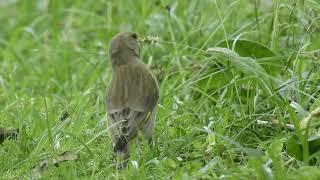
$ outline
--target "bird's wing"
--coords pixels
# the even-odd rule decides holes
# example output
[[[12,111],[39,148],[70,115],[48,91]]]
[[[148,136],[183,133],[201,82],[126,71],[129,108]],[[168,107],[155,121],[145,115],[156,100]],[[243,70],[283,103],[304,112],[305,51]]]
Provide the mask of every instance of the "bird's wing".
[[[107,99],[107,110],[109,114],[112,113],[121,111],[126,108],[139,112],[148,112],[153,110],[157,103],[159,95],[157,81],[144,65],[145,64],[136,63],[132,64],[123,65],[118,67],[114,70],[112,79],[108,89]]]
[[[150,119],[152,114],[152,112],[143,112],[135,111],[131,109],[127,108],[128,109],[124,109],[121,111],[115,112],[111,114],[108,114],[108,124],[112,126],[111,131],[111,133],[114,137],[116,139],[120,138],[121,136],[125,137],[128,141],[132,139],[132,138],[136,136],[138,131],[143,129]]]
[[[125,150],[127,146],[127,142],[137,135],[138,130],[143,130],[149,123],[153,123],[155,116],[152,115],[156,107],[159,95],[158,86],[156,80],[144,65],[139,63],[122,65],[114,69],[112,79],[108,89],[107,100],[107,106],[108,124],[112,127],[110,131],[115,143],[114,146],[115,150],[121,152]]]

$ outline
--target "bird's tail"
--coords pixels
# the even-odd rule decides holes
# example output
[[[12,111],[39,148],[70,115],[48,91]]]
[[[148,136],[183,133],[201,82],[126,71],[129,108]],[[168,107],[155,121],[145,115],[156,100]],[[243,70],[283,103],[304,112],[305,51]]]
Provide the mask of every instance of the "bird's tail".
[[[120,154],[124,154],[128,153],[129,144],[128,135],[128,128],[129,130],[128,124],[128,120],[124,120],[121,124],[120,132],[120,136],[117,139],[114,146],[114,152],[115,152],[120,155]]]
[[[113,147],[114,152],[116,153],[118,157],[117,160],[117,168],[119,169],[123,169],[128,166],[127,165],[129,158],[129,143],[127,139],[124,135],[120,135],[118,139],[116,141]]]
[[[127,153],[128,149],[128,142],[127,138],[123,135],[119,135],[121,136],[116,140],[114,147],[113,146],[114,152],[116,152],[118,154]]]

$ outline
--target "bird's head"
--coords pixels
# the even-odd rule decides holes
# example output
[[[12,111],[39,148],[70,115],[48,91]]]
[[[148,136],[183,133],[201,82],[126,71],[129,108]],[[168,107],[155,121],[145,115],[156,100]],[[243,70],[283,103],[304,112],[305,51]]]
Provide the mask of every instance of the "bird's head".
[[[109,47],[109,54],[111,58],[116,57],[122,54],[124,54],[128,56],[135,56],[139,57],[140,45],[138,40],[138,36],[136,33],[130,32],[123,32],[114,36],[111,40]]]

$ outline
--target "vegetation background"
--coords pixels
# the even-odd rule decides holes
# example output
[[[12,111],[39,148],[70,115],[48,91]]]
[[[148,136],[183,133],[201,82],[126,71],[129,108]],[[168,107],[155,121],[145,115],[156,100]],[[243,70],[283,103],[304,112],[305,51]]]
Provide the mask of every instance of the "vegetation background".
[[[52,0],[0,0],[0,126],[20,129],[17,141],[6,140],[0,147],[0,174],[3,179],[23,178],[104,179],[214,179],[320,179],[319,126],[316,108],[320,106],[319,96],[320,92],[320,2],[316,0],[275,0],[271,1],[245,0],[140,0],[135,1],[119,0],[97,0],[93,1],[75,0],[56,1]],[[135,31],[142,37],[151,36],[160,38],[154,45],[144,44],[141,57],[158,78],[161,94],[155,136],[155,147],[151,148],[143,141],[133,144],[129,169],[121,171],[116,170],[112,155],[110,140],[107,133],[104,104],[106,87],[110,79],[111,71],[107,50],[110,37],[121,31]],[[49,157],[57,157],[67,151],[77,156],[67,161],[54,164],[43,161]]]

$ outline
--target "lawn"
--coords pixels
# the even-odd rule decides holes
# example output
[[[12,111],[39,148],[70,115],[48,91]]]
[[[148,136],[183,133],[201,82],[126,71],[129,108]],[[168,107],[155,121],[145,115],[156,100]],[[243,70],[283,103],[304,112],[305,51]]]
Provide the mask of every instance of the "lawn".
[[[17,139],[7,139],[0,146],[0,179],[34,179],[38,178],[81,179],[301,179],[320,179],[320,173],[320,27],[320,0],[273,0],[273,4],[266,0],[97,0],[93,1],[77,0],[0,0],[0,127],[19,129]],[[105,116],[105,94],[112,73],[108,53],[108,44],[113,35],[123,31],[137,32],[141,38],[150,36],[156,39],[156,43],[144,43],[141,52],[141,57],[158,79],[160,91],[157,122],[154,134],[154,148],[143,140],[132,142],[129,168],[117,171]],[[61,158],[66,151],[72,157],[65,157],[64,161],[53,163],[54,159]]]

